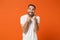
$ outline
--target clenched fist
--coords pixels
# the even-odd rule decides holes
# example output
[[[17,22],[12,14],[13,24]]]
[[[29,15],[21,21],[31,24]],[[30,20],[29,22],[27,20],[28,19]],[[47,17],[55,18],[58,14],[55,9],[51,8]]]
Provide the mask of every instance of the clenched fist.
[[[27,21],[27,22],[31,22],[31,18],[28,14]]]
[[[37,21],[36,16],[33,16],[33,20],[36,21]]]

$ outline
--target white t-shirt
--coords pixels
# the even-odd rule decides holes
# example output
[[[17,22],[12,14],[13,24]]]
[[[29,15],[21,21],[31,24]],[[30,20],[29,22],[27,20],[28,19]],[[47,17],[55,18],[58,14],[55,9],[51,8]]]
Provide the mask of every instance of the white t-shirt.
[[[34,32],[34,23],[33,19],[31,19],[32,23],[30,25],[27,33],[25,35],[24,33],[22,34],[23,40],[38,40],[36,32]],[[20,21],[21,23],[19,24],[24,25],[25,21],[26,22],[28,14],[24,14],[26,15],[21,16]],[[40,23],[40,17],[38,16],[36,16],[37,22]]]

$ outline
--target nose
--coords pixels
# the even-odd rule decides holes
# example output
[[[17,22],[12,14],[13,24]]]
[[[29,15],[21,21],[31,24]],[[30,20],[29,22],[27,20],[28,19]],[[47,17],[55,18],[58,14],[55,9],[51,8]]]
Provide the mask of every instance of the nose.
[[[33,10],[30,10],[30,12],[33,12]]]

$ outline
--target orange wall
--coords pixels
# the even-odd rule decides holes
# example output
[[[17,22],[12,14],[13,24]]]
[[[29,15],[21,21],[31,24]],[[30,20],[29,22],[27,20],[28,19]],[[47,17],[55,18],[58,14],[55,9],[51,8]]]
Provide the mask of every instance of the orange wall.
[[[35,5],[36,5],[37,9],[36,10],[36,14],[40,16],[41,17],[41,21],[40,24],[41,22],[40,27],[38,33],[37,32],[39,40],[60,40],[60,0],[37,0],[39,1],[35,0],[29,0],[31,1],[23,0],[0,0],[0,40],[21,40],[22,38],[22,33],[21,29],[22,31],[19,21],[19,17],[24,14],[26,13],[27,9],[27,5],[31,3]]]

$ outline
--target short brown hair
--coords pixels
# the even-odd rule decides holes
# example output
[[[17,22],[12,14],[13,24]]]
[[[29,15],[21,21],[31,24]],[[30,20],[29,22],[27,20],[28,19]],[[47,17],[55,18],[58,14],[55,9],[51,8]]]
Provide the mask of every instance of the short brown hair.
[[[36,6],[32,4],[29,4],[28,7],[31,6],[33,6],[36,10]]]

